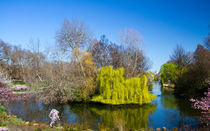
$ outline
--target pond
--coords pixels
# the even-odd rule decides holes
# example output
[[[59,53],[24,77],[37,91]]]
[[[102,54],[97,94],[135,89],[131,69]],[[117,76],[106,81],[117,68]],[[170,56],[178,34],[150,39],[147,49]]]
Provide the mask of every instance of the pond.
[[[71,123],[86,124],[90,128],[96,130],[100,127],[110,128],[115,129],[123,128],[124,129],[137,129],[149,127],[156,128],[166,127],[167,129],[171,129],[175,127],[181,128],[186,125],[190,126],[192,128],[198,128],[198,117],[200,116],[200,112],[191,108],[191,106],[189,102],[185,100],[175,98],[171,91],[162,88],[158,82],[153,82],[153,88],[151,92],[158,97],[150,104],[141,106],[134,105],[116,106],[105,105],[92,103],[85,104],[81,104],[49,105],[45,105],[40,102],[33,100],[21,101],[10,103],[7,107],[7,112],[10,114],[16,115],[26,121],[50,121],[48,115],[51,109],[54,108],[60,112],[61,124],[66,123]]]

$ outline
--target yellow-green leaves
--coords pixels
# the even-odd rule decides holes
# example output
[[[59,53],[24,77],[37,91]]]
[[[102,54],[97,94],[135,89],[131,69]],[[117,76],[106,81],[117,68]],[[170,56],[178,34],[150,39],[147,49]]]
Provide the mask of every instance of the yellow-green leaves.
[[[142,77],[136,77],[128,79],[125,79],[123,75],[124,75],[124,68],[120,68],[116,70],[112,69],[112,67],[110,66],[105,66],[107,67],[102,67],[98,75],[98,78],[100,95],[92,98],[92,101],[101,102],[101,103],[117,105],[122,104],[143,104],[150,103],[156,96],[148,92],[147,82],[147,78],[144,74]]]

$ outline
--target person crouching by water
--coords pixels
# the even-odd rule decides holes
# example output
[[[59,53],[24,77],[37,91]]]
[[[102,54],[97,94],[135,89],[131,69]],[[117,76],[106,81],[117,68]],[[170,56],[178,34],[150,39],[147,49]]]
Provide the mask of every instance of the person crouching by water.
[[[59,115],[59,111],[55,110],[57,109],[52,109],[49,115],[49,116],[51,120],[50,127],[53,127],[53,125],[57,124],[58,120],[60,120],[58,113]]]

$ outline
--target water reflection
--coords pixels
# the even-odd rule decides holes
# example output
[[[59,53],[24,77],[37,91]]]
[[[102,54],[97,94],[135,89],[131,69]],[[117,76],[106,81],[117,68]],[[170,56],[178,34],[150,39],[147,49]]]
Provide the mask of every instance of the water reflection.
[[[161,100],[160,100],[163,107],[167,109],[175,109],[177,106],[177,102],[175,97],[172,92],[172,91],[162,88],[161,89],[161,93],[162,97],[161,95]]]
[[[26,121],[34,121],[32,120],[41,121],[51,121],[48,117],[49,112],[52,108],[56,108],[60,113],[61,123],[73,123],[84,124],[88,125],[92,129],[97,129],[103,127],[103,128],[112,129],[122,130],[129,129],[139,129],[143,128],[150,127],[156,128],[164,126],[171,130],[174,127],[183,127],[186,123],[192,127],[197,127],[197,117],[201,114],[195,110],[190,107],[190,103],[185,100],[177,99],[174,97],[173,93],[160,87],[160,84],[156,82],[157,83],[153,83],[153,88],[151,92],[158,97],[150,104],[141,106],[114,106],[94,104],[74,104],[58,105],[54,104],[48,105],[44,105],[41,103],[34,100],[23,101],[15,102],[9,104],[7,110],[8,113],[16,115]]]
[[[130,129],[139,129],[147,127],[147,124],[150,113],[154,112],[156,108],[156,106],[154,105],[144,105],[146,106],[138,107],[112,107],[100,109],[98,108],[91,108],[92,111],[100,116],[101,116],[101,121],[99,122],[100,126],[106,127],[123,130],[127,128]]]
[[[152,92],[158,96],[153,102],[155,105],[156,103],[157,108],[155,112],[149,116],[150,118],[148,125],[152,126],[154,128],[162,127],[164,126],[168,128],[168,129],[172,129],[173,127],[177,127],[181,128],[185,125],[189,125],[192,128],[198,128],[198,126],[197,119],[200,115],[199,111],[195,110],[196,109],[191,108],[191,104],[186,100],[182,99],[178,99],[173,95],[173,91],[170,89],[166,89],[161,87],[159,83],[153,83],[154,87],[153,91]]]
[[[23,120],[30,121],[34,120],[39,121],[49,121],[49,118],[46,117],[46,113],[47,115],[49,111],[50,113],[50,108],[49,110],[48,106],[44,106],[39,102],[34,101],[36,100],[31,100],[29,101],[21,101],[13,102],[8,105],[7,106],[7,112],[10,114],[14,114],[23,119]]]

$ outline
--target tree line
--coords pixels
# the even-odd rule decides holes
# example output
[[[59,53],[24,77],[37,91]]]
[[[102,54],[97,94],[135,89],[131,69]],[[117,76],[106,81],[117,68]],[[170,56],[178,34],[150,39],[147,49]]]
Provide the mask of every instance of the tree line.
[[[149,61],[145,55],[141,45],[142,45],[142,37],[138,31],[134,29],[125,29],[120,36],[120,42],[116,44],[108,40],[104,34],[99,40],[91,38],[90,29],[82,22],[76,20],[68,21],[70,20],[65,20],[60,29],[56,33],[56,39],[55,50],[51,50],[50,53],[45,53],[40,50],[40,41],[36,43],[37,48],[29,50],[23,49],[19,47],[11,45],[1,40],[0,43],[0,70],[3,75],[8,78],[11,79],[21,80],[27,83],[32,89],[36,90],[41,89],[43,93],[36,94],[41,100],[47,103],[55,102],[64,103],[70,101],[89,101],[93,95],[98,89],[97,80],[97,73],[99,69],[105,66],[111,66],[115,69],[122,67],[125,69],[125,78],[129,78],[144,75],[150,67]]]
[[[186,52],[184,48],[180,45],[177,45],[172,54],[170,57],[170,60],[166,63],[162,65],[160,72],[161,80],[162,84],[166,83],[170,83],[170,82],[175,84],[175,93],[179,96],[190,98],[193,97],[198,97],[202,96],[204,92],[208,92],[208,88],[210,87],[210,32],[206,38],[205,38],[203,46],[202,44],[198,44],[197,47],[194,52]]]

